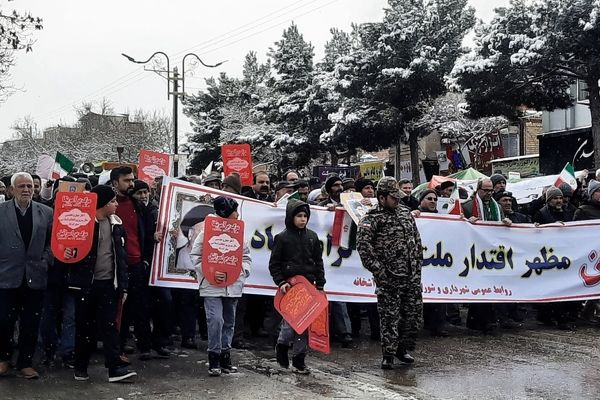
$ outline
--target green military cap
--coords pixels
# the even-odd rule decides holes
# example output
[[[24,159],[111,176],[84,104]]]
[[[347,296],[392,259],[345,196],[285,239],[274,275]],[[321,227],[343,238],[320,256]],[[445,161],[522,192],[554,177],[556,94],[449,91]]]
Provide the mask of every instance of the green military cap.
[[[399,198],[405,197],[404,193],[400,191],[399,186],[397,180],[393,177],[387,176],[380,179],[377,185],[377,192],[386,192],[390,195],[394,197]]]

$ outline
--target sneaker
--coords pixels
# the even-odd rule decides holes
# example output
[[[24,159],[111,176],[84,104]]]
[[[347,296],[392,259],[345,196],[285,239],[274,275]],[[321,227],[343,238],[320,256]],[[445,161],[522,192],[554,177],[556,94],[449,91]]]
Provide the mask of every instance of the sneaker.
[[[232,365],[231,360],[231,356],[229,351],[225,351],[220,354],[220,364],[221,372],[227,374],[232,373],[236,373],[238,372],[238,368]]]
[[[74,379],[77,381],[87,381],[89,380],[89,376],[87,372],[87,371],[74,370]]]
[[[109,375],[108,382],[110,383],[121,382],[137,376],[137,373],[124,367],[120,367],[113,369],[109,370]]]
[[[216,377],[221,375],[220,360],[220,354],[213,352],[208,352],[209,364],[208,372],[209,376]]]

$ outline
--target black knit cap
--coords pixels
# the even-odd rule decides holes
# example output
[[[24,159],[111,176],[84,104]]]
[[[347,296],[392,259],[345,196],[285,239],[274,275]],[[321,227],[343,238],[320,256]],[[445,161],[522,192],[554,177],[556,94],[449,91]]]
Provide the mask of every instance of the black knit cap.
[[[99,209],[105,206],[112,200],[116,197],[115,191],[112,186],[104,185],[97,185],[90,191],[97,194],[97,200],[96,209]]]
[[[430,194],[435,194],[437,199],[438,195],[436,191],[432,189],[427,189],[420,194],[419,198],[419,202],[422,202],[425,197]]]
[[[229,217],[232,213],[238,209],[238,205],[237,201],[231,198],[220,196],[215,198],[213,206],[217,215],[223,218]]]
[[[335,183],[335,182],[339,181],[341,183],[343,182],[342,178],[341,178],[336,174],[332,174],[332,175],[328,177],[325,183],[325,188],[328,193],[332,190],[331,189]]]
[[[366,186],[371,186],[374,190],[376,186],[372,180],[364,178],[360,178],[355,181],[355,189],[357,192],[361,192]]]
[[[150,190],[149,185],[145,182],[141,180],[134,180],[134,186],[131,193],[133,194],[140,190],[145,189],[149,191]]]

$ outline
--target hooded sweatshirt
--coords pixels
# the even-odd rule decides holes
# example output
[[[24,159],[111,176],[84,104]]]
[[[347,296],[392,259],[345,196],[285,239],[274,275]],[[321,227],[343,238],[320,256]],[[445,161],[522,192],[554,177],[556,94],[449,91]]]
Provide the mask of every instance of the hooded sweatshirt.
[[[286,283],[289,278],[298,275],[303,276],[315,285],[321,291],[326,283],[322,255],[323,250],[321,242],[315,232],[307,228],[299,229],[293,224],[294,216],[303,210],[310,220],[310,209],[307,203],[292,198],[287,204],[285,224],[287,229],[275,236],[269,264],[269,269],[275,283],[280,286]]]

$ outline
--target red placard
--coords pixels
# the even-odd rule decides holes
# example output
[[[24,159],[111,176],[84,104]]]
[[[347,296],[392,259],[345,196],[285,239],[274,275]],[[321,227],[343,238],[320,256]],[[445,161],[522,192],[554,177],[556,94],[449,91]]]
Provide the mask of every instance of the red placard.
[[[64,263],[75,263],[80,261],[86,257],[90,251],[92,247],[94,232],[97,197],[96,193],[61,192],[57,192],[56,197],[54,211],[54,216],[52,229],[51,248],[55,258]],[[74,256],[67,260],[64,257],[65,249],[69,248],[73,250]]]
[[[154,183],[155,178],[165,175],[165,176],[169,176],[170,172],[170,155],[168,154],[156,152],[144,149],[140,151],[139,167],[138,170],[139,175],[138,178],[147,183],[152,187]]]
[[[310,348],[317,351],[327,354],[331,353],[330,352],[329,317],[328,305],[318,316],[310,326],[309,329],[309,339],[308,343]],[[321,295],[327,300],[326,294],[324,292],[320,292]]]
[[[289,279],[288,282],[292,285],[284,296],[279,289],[275,295],[274,304],[275,308],[298,334],[302,334],[319,316],[328,306],[327,298],[320,293],[305,277],[298,275]]]
[[[204,235],[202,257],[202,271],[205,277],[211,285],[219,287],[226,287],[234,283],[240,277],[242,266],[244,239],[244,223],[240,220],[227,219],[214,216],[207,216],[204,222]],[[215,278],[215,272],[221,272],[226,274],[226,278],[224,282],[217,282]]]
[[[250,144],[234,144],[232,145],[223,145],[221,148],[221,153],[223,161],[225,175],[227,176],[233,173],[238,173],[240,177],[243,186],[249,186],[253,184],[253,168]]]

